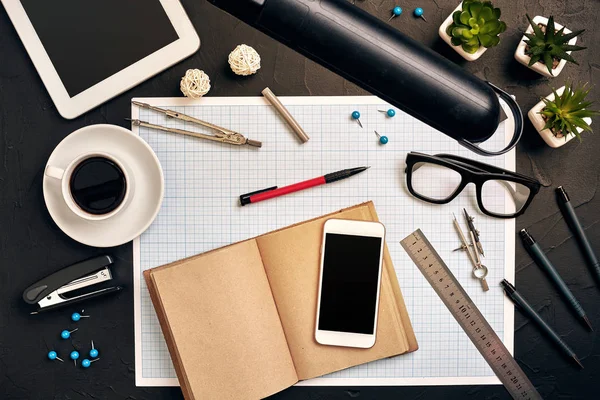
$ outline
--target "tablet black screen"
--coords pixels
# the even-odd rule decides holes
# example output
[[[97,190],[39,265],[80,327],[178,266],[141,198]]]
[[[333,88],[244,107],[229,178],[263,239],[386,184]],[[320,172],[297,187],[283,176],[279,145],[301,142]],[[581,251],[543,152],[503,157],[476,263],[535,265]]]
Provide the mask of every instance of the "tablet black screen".
[[[30,0],[20,0],[36,32],[40,39],[68,93],[72,97],[175,41],[179,38],[167,16],[159,0],[103,0],[99,1],[77,0],[54,0],[50,1]]]

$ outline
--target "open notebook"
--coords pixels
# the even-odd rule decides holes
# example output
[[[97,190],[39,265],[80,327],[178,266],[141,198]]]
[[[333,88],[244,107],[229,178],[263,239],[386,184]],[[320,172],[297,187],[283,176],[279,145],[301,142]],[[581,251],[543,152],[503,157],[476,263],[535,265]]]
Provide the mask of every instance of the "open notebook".
[[[378,221],[373,204],[369,202],[254,238],[146,271],[144,275],[185,399],[217,398],[254,399],[269,396],[298,382],[360,364],[417,350],[418,346],[406,309],[387,247],[384,250],[376,344],[370,350],[319,345],[314,338],[319,272],[319,259],[323,225],[328,218]]]

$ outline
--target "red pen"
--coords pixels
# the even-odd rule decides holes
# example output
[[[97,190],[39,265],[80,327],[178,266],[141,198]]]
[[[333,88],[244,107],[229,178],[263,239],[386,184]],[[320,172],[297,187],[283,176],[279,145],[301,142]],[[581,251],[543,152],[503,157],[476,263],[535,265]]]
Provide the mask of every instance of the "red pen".
[[[346,169],[294,184],[280,188],[276,186],[241,195],[240,198],[240,202],[242,206],[285,195],[291,193],[307,189],[312,187],[330,183],[347,178],[364,171],[371,167],[358,167],[356,168]]]

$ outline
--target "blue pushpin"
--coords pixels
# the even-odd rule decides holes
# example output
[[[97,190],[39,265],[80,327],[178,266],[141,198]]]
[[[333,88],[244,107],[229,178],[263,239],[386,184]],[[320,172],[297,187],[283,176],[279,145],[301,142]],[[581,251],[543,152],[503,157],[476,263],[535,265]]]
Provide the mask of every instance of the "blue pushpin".
[[[76,361],[80,356],[79,352],[77,351],[72,351],[70,354],[70,358],[74,361],[76,367]]]
[[[415,17],[418,17],[422,18],[426,23],[427,21],[424,16],[424,10],[422,8],[418,7],[416,9],[415,7],[414,13]]]
[[[58,357],[56,352],[54,351],[49,351],[47,355],[48,359],[53,360],[58,360],[62,362],[65,362],[60,358]]]
[[[351,114],[351,118],[357,121],[361,128],[363,128],[362,123],[360,121],[360,116],[361,116],[360,112],[356,111],[353,111]]]
[[[61,333],[61,338],[66,340],[70,338],[71,334],[72,333],[78,330],[78,328],[75,329],[71,331],[65,330],[64,329]]]
[[[98,350],[94,348],[94,345],[92,340],[91,343],[91,349],[89,353],[89,356],[92,358],[97,358],[99,354]]]
[[[89,368],[91,364],[92,363],[99,360],[99,359],[90,360],[88,359],[83,359],[81,364],[83,368]]]
[[[382,136],[376,131],[374,131],[379,139],[380,144],[384,145],[388,143],[388,141],[389,141],[387,136]]]
[[[88,318],[91,316],[84,315],[80,315],[82,314],[76,312],[71,315],[71,317],[72,321],[77,322],[82,318]]]
[[[395,6],[392,10],[392,14],[391,16],[388,20],[388,22],[392,20],[392,19],[401,15],[403,10],[402,9],[401,7],[397,6]]]
[[[397,114],[396,113],[394,109],[388,109],[387,111],[385,110],[377,110],[380,112],[386,113],[389,118],[393,117]]]

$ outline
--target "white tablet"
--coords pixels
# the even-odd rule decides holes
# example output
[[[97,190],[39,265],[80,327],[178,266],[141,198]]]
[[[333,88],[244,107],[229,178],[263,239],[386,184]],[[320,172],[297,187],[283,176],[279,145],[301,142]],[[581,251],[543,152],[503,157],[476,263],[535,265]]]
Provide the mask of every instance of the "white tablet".
[[[0,0],[4,6],[31,59],[59,112],[65,118],[74,118],[138,84],[195,52],[200,47],[200,40],[182,6],[178,0],[103,0],[93,1],[71,0]]]

